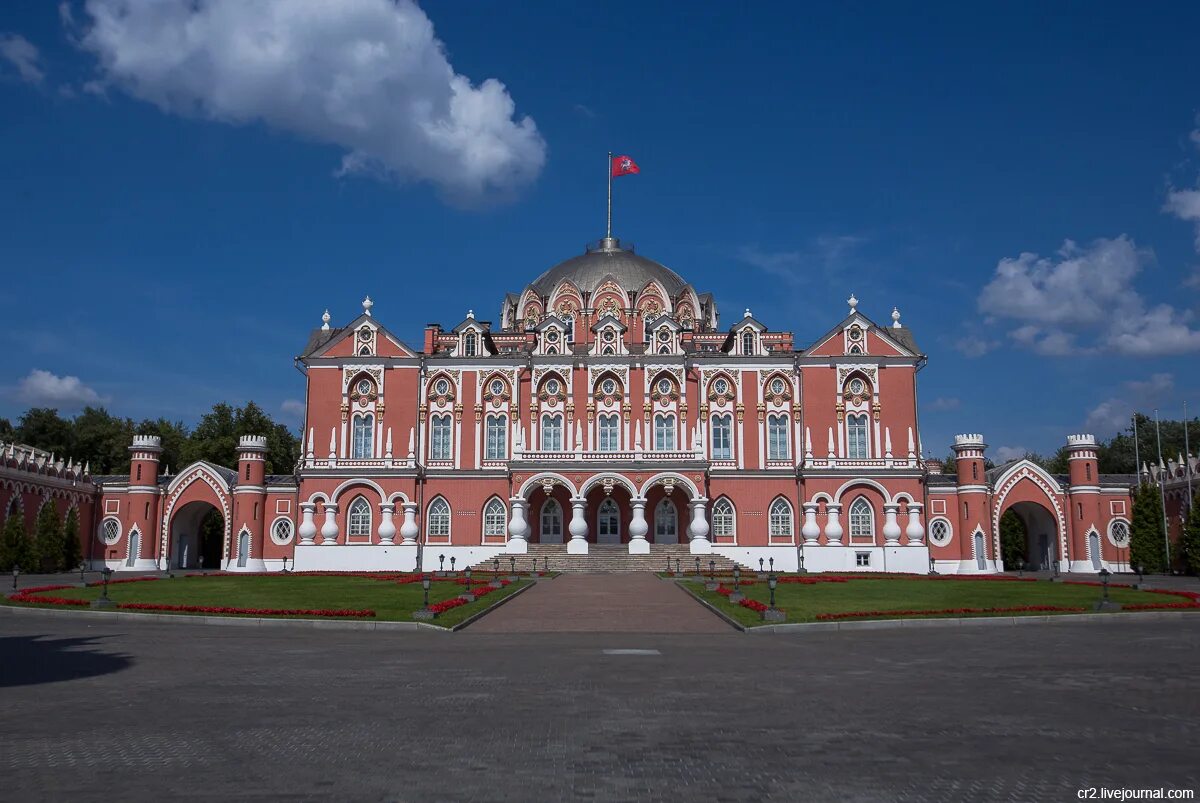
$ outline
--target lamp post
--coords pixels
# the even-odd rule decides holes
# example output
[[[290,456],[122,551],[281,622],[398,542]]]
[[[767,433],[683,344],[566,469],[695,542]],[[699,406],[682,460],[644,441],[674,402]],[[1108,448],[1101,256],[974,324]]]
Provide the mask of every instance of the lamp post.
[[[433,619],[436,615],[433,611],[429,609],[429,593],[431,582],[429,575],[423,575],[421,582],[423,593],[423,607],[412,614],[414,619],[425,620]]]
[[[680,574],[680,559],[676,557],[675,564],[676,574]]]
[[[450,560],[451,568],[452,575],[455,571],[455,569],[456,558],[457,557],[451,556]]]
[[[695,560],[696,574],[697,578],[702,577],[700,562],[700,558],[696,556]]]
[[[460,596],[470,602],[476,601],[473,592],[471,569],[469,566],[465,568],[464,573],[466,584],[466,592]]]
[[[802,541],[798,549],[798,559],[799,563],[797,572],[802,574],[807,573],[805,565],[804,548],[803,542]]]
[[[769,607],[762,615],[764,621],[775,622],[782,622],[787,618],[784,612],[776,608],[775,597],[775,592],[777,585],[777,576],[772,572],[768,578],[768,585],[770,593],[769,600]]]
[[[715,579],[715,560],[709,560],[709,576],[704,588],[708,591],[717,591],[718,585]]]
[[[764,572],[764,559],[760,557],[758,561],[760,566],[759,568],[759,572],[760,574]]]
[[[1116,611],[1121,610],[1121,605],[1110,600],[1109,595],[1109,578],[1111,573],[1106,567],[1102,567],[1099,573],[1102,581],[1103,595],[1101,600],[1094,605],[1094,610],[1101,611]]]
[[[499,575],[499,558],[495,557],[493,563],[493,577],[489,585],[494,588],[500,588],[502,585]]]
[[[544,556],[543,561],[544,559],[544,571],[548,573],[549,572],[548,563],[548,556]]]
[[[12,587],[14,591],[17,589],[17,585],[18,577],[20,573],[20,569],[19,565],[14,564],[12,571]]]
[[[284,555],[282,561],[283,559],[283,566],[282,571],[287,574],[288,571],[287,565],[288,561],[288,556]]]
[[[774,558],[770,556],[769,561],[769,571],[774,574]]]
[[[85,573],[86,563],[81,560],[79,568],[80,570],[80,582],[81,584],[85,583]]]
[[[740,591],[740,568],[736,563],[733,569],[734,583],[734,588],[728,599],[732,603],[737,603],[744,599],[744,595]]]
[[[439,559],[439,568],[438,573],[444,576],[444,569],[445,555],[440,553],[438,557]]]
[[[668,556],[666,559],[666,573],[671,575],[671,558]]]
[[[1052,562],[1053,576],[1057,579],[1060,575],[1060,563],[1057,559]]]
[[[101,597],[90,602],[90,607],[95,608],[106,608],[113,607],[114,603],[108,598],[108,584],[113,571],[110,567],[105,567],[101,572],[103,580],[102,592]]]
[[[429,592],[431,584],[430,578],[427,576],[423,576],[422,580],[423,598],[423,608],[428,609],[429,605]]]

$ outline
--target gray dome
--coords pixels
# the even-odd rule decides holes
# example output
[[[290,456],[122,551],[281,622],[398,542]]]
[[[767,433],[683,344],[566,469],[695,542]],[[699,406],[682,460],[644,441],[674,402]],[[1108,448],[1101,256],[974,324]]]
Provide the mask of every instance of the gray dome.
[[[542,295],[550,295],[563,280],[570,280],[582,292],[592,293],[605,277],[612,277],[626,291],[639,291],[651,280],[657,280],[672,298],[689,285],[679,274],[659,263],[634,253],[632,247],[622,248],[615,238],[611,240],[601,240],[596,248],[589,247],[586,253],[569,259],[551,268],[532,281],[530,287]]]

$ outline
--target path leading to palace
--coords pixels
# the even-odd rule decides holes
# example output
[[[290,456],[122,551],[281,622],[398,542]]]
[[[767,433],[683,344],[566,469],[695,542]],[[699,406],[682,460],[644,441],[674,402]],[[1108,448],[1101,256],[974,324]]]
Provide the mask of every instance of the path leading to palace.
[[[462,633],[611,632],[672,634],[734,632],[729,625],[698,603],[674,584],[648,572],[621,574],[567,574],[541,580],[534,586],[468,627]]]

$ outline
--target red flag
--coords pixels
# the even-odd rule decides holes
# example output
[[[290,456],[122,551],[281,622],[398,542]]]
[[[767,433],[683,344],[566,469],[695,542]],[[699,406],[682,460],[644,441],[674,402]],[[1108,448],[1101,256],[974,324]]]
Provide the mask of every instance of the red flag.
[[[636,163],[627,155],[620,155],[612,158],[612,177],[617,177],[629,174],[636,174],[640,173],[640,169]]]

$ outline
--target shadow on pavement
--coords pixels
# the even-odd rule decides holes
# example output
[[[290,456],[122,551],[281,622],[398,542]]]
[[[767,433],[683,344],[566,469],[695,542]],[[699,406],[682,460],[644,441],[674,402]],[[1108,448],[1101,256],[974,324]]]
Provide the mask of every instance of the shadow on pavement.
[[[52,638],[48,636],[9,636],[0,638],[0,688],[58,682],[119,672],[132,666],[133,660],[125,654],[105,652],[93,646],[98,638]]]

